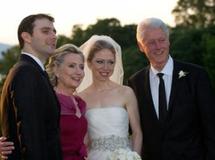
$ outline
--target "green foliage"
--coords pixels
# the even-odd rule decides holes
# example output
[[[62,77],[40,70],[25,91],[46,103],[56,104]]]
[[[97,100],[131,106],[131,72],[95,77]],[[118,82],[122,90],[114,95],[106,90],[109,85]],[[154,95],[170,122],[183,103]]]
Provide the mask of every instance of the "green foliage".
[[[73,27],[72,40],[73,43],[79,46],[84,42],[90,38],[91,36],[95,34],[100,35],[107,35],[113,37],[113,38],[116,37],[118,31],[120,30],[121,26],[119,20],[118,20],[114,18],[109,18],[111,19],[105,19],[101,20],[99,19],[96,24],[89,25],[84,31],[84,28],[83,30],[81,25],[76,25]]]
[[[84,41],[85,40],[87,40],[85,32],[82,28],[82,25],[74,25],[72,31],[72,35],[71,40],[72,38],[72,43],[78,45],[76,46],[80,46]]]
[[[215,58],[214,60],[215,54],[215,37],[215,0],[179,0],[176,6],[172,12],[175,17],[176,27],[171,35],[171,49],[173,55],[177,58],[204,66],[207,70],[212,81],[215,90],[215,64],[214,66]]]
[[[203,54],[203,50],[201,42],[202,42],[202,34],[203,34],[202,30],[198,29],[176,29],[175,28],[170,36],[171,49],[170,50],[172,53],[173,57],[179,59],[197,64],[202,65],[203,65]]]
[[[123,59],[124,76],[124,84],[127,84],[128,78],[133,74],[139,70],[144,67],[148,64],[148,62],[143,53],[141,53],[138,49],[136,45],[134,45],[129,47],[124,50],[123,49],[122,61]]]
[[[203,55],[204,53],[203,61],[208,72],[210,76],[214,90],[215,88],[215,26],[213,27],[212,27],[208,29],[207,28],[207,33],[203,35],[203,39],[202,44],[204,47],[204,51]]]
[[[58,37],[57,44],[57,48],[63,45],[64,44],[69,43],[73,42],[72,41],[70,38],[63,35],[59,35]]]
[[[3,57],[4,58],[0,59],[0,74],[3,74],[4,75],[8,73],[9,68],[11,68],[18,59],[20,54],[20,50],[18,46],[15,46],[9,49],[5,52],[2,53]]]
[[[10,68],[15,64],[18,59],[20,54],[20,50],[18,46],[15,46],[9,49],[5,52],[2,53],[3,58],[1,59],[0,60],[0,92],[1,94],[2,87],[7,74]]]
[[[115,40],[120,44],[122,48],[125,48],[135,43],[136,43],[135,37],[135,33],[136,25],[127,25],[123,27],[121,26],[120,21],[114,18],[109,18],[111,19],[99,19],[96,23],[96,24],[89,25],[86,29],[82,29],[82,25],[75,25],[72,30],[73,31],[71,39],[72,39],[72,43],[73,43],[79,46],[89,39],[91,36],[95,34],[100,35],[107,35],[111,37]]]
[[[186,29],[186,30],[179,27],[174,29],[171,35],[170,34],[171,50],[173,57],[178,59],[193,63],[198,64],[206,68],[208,72],[212,82],[212,84],[215,90],[215,37],[215,26],[210,26],[210,27],[202,29]]]
[[[204,28],[215,24],[215,0],[179,0],[177,4],[177,5],[172,12],[175,17],[175,19],[177,26],[183,26],[191,28],[195,27],[196,28]]]

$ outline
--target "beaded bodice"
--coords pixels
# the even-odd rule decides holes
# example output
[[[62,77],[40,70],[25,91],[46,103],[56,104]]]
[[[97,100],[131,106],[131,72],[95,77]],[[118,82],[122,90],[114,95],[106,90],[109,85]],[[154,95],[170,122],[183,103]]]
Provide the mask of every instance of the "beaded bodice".
[[[89,109],[87,110],[86,115],[88,122],[88,130],[89,136],[91,140],[91,149],[100,150],[107,150],[112,151],[116,149],[122,148],[126,148],[129,146],[128,135],[128,123],[129,125],[128,118],[128,114],[126,110],[122,107],[115,106],[111,107],[95,108]]]

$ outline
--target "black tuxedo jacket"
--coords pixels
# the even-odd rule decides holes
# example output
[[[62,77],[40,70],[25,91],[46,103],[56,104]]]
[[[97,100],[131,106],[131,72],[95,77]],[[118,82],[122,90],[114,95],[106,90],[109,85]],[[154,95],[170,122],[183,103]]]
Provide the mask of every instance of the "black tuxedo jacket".
[[[30,57],[26,55],[21,54],[20,59],[12,68],[7,76],[6,80],[3,87],[0,106],[1,110],[1,123],[2,135],[8,137],[8,141],[13,141],[15,144],[15,149],[9,156],[9,160],[61,160],[61,152],[59,130],[59,116],[60,108],[55,94],[47,76],[38,64]]]
[[[172,84],[167,118],[163,127],[160,126],[154,107],[150,89],[149,74],[149,66],[133,75],[129,80],[129,84],[133,89],[136,95],[138,101],[141,123],[143,134],[143,145],[142,156],[144,160],[215,160],[215,97],[207,74],[200,66],[185,63],[174,60],[174,64]],[[179,72],[181,71],[188,72],[185,76],[179,78]]]

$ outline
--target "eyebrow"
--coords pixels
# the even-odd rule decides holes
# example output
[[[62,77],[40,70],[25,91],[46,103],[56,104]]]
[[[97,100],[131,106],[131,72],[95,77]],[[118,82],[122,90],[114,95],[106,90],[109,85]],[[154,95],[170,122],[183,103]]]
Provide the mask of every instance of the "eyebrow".
[[[104,59],[99,58],[95,59],[95,61],[115,61],[115,59]]]
[[[41,30],[53,30],[56,34],[57,32],[55,28],[52,29],[51,27],[50,27],[42,27]]]

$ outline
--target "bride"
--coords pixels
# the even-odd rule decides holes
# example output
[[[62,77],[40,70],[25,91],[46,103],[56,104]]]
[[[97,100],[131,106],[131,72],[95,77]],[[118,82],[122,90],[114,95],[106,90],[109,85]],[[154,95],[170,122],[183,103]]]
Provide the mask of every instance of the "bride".
[[[87,41],[81,47],[86,59],[87,65],[85,65],[85,77],[78,89],[79,93],[78,95],[86,101],[87,107],[86,117],[88,121],[89,150],[88,155],[88,160],[104,160],[125,159],[124,156],[130,160],[140,159],[138,155],[141,151],[142,141],[142,133],[140,128],[138,111],[136,98],[131,88],[121,85],[123,80],[123,73],[121,53],[121,48],[113,39],[107,36],[102,36],[94,35]],[[129,135],[129,124],[133,134]]]

